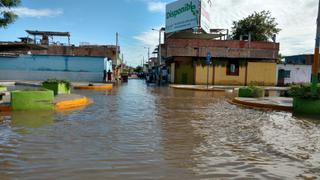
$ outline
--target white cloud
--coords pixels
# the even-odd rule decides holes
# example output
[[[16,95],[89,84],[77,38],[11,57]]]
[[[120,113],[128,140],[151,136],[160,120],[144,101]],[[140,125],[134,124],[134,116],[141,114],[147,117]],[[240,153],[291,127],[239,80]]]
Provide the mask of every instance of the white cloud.
[[[157,46],[158,46],[159,40],[159,32],[157,31],[153,31],[151,27],[150,29],[143,32],[137,35],[132,37],[133,42],[130,42],[130,45],[127,44],[121,45],[122,49],[122,52],[126,55],[130,55],[130,59],[131,60],[127,61],[129,65],[135,66],[140,65],[144,57],[145,63],[147,60],[147,56],[148,56],[147,52],[147,48],[150,48],[150,57],[156,56],[152,53]],[[159,26],[154,29],[161,29],[159,28],[164,26]],[[162,36],[163,38],[163,33]]]
[[[150,28],[150,30],[148,30],[136,36],[134,36],[134,39],[138,40],[143,46],[152,47],[156,47],[159,43],[159,32],[157,31],[155,31]],[[161,28],[156,28],[159,29]]]
[[[33,9],[25,7],[16,7],[18,8],[13,8],[9,10],[14,12],[19,16],[22,17],[39,17],[37,18],[44,17],[53,17],[58,16],[63,14],[63,10],[61,9]],[[8,10],[3,8],[0,10]]]
[[[255,11],[269,10],[276,19],[279,24],[279,26],[282,30],[278,36],[278,40],[281,44],[281,53],[288,55],[304,53],[312,53],[314,46],[315,33],[318,1],[316,0],[253,0],[214,0],[214,22],[215,28],[231,28],[233,21],[241,19],[249,15]]]
[[[165,8],[166,4],[165,2],[156,1],[152,1],[147,3],[148,7],[148,10],[152,12],[165,12]]]

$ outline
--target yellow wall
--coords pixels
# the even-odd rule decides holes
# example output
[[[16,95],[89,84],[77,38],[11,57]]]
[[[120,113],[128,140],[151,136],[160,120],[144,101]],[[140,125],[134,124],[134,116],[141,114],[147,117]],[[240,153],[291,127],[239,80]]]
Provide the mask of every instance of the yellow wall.
[[[226,75],[227,69],[226,71],[227,66],[223,66],[215,65],[214,75],[213,77],[213,68],[214,67],[210,66],[209,73],[209,84],[212,85],[214,81],[214,86],[215,85],[245,85],[246,81],[246,69],[247,67],[247,85],[253,84],[257,85],[266,86],[272,86],[276,85],[277,81],[276,72],[276,63],[268,62],[248,62],[248,67],[240,65],[239,76],[230,76]],[[207,84],[207,66],[203,66],[199,64],[200,65],[196,65],[195,74],[195,85],[203,85]],[[213,79],[214,76],[214,80]]]
[[[216,66],[215,69],[215,85],[244,85],[245,83],[245,72],[246,68],[245,66],[241,67],[240,65],[239,70],[239,76],[230,76],[226,75],[226,66]]]
[[[276,79],[276,63],[264,62],[248,62],[248,74],[247,81],[248,85],[251,83],[258,85],[271,86],[276,85],[277,80]]]
[[[171,67],[170,65],[171,70],[170,73],[171,77],[170,82],[173,83],[174,83],[175,79],[175,63],[171,63]]]
[[[196,79],[195,81],[196,85],[206,85],[207,83],[207,75],[208,69],[207,71],[207,66],[202,66],[201,64],[197,64],[199,65],[196,65]],[[210,66],[209,69],[209,85],[212,85],[213,83],[213,66]]]

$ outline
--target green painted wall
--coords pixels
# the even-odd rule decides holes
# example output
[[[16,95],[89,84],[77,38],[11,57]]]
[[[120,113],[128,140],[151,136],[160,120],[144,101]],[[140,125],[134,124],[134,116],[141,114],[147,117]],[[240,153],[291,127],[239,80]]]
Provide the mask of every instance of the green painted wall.
[[[294,113],[298,114],[315,115],[320,115],[320,100],[316,100],[308,99],[296,98],[295,96],[293,103],[293,105]]]
[[[7,87],[0,86],[0,92],[5,91],[7,91]]]
[[[192,64],[178,64],[180,65],[176,66],[176,84],[186,84],[190,85],[194,84],[194,68]]]
[[[54,101],[54,92],[50,90],[42,90],[36,91],[38,90],[30,91],[32,90],[28,91],[12,91],[11,94],[11,104],[12,108],[14,111],[27,110],[53,110],[54,108],[53,99]]]
[[[55,96],[56,95],[61,94],[70,94],[70,88],[66,88],[68,87],[63,83],[44,83],[43,86],[44,88],[54,91]]]

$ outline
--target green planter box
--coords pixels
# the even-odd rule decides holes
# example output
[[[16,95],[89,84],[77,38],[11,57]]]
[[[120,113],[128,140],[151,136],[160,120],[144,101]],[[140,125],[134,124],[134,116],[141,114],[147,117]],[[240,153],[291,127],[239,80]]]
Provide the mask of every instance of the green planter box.
[[[0,92],[7,91],[7,87],[1,86],[0,87]]]
[[[128,82],[128,74],[126,73],[121,73],[121,76],[122,82],[126,82],[124,83]]]
[[[239,93],[238,95],[239,97],[252,98],[260,98],[265,96],[265,90],[263,88],[257,87],[243,87],[239,89]]]
[[[56,95],[61,94],[70,94],[70,90],[69,86],[68,88],[66,84],[62,83],[43,83],[43,87],[50,90],[54,91],[55,96]]]
[[[54,97],[54,92],[50,90],[30,90],[26,91],[12,91],[11,94],[11,104],[12,108],[14,111],[27,110],[53,110],[54,108],[54,103],[53,105]]]
[[[252,97],[252,90],[248,88],[241,88],[240,87],[238,96],[241,97],[246,97],[244,98]]]
[[[320,115],[320,100],[308,99],[306,99],[295,97],[293,101],[293,105],[294,113],[298,114],[315,115]]]

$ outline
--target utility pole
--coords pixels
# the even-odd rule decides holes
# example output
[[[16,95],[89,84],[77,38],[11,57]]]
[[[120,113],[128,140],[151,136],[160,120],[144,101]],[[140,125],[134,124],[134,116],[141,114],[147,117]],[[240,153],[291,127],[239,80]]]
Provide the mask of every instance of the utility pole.
[[[118,63],[118,59],[119,53],[118,55],[119,48],[118,50],[119,42],[119,35],[117,31],[116,34],[116,55],[115,53],[116,57],[114,65],[116,66],[114,77],[115,76],[117,80],[118,78],[118,76],[119,74],[117,70],[116,71]],[[121,68],[120,66],[120,70],[121,72]]]
[[[123,72],[123,69],[125,65],[124,60],[124,54],[122,52],[121,65],[121,72]]]
[[[144,49],[148,49],[148,54],[147,59],[148,57],[147,62],[149,62],[150,58],[150,47],[144,47]]]
[[[143,64],[142,62],[142,67],[144,67],[144,61],[145,63],[144,57],[143,55],[143,62],[142,60]]]
[[[159,30],[159,45],[158,50],[159,56],[158,54],[159,61],[159,65],[161,68],[162,61],[161,63],[162,59],[161,55],[162,57],[161,52],[161,32],[163,31]]]
[[[317,93],[318,75],[319,71],[319,57],[320,39],[320,0],[319,3],[318,12],[317,25],[316,42],[315,46],[314,61],[312,68],[312,92],[315,96]]]
[[[147,61],[151,60],[150,59],[150,47],[148,47],[148,60]]]
[[[159,62],[157,70],[158,72],[157,71],[158,81],[158,85],[161,85],[161,70],[162,60],[161,45],[161,39],[162,39],[161,35],[164,30],[165,32],[165,28],[163,27],[158,30],[154,29],[151,30],[158,31],[159,33],[159,38],[158,53],[158,64]]]
[[[116,33],[116,62],[118,59],[118,43],[119,45],[118,41],[119,35],[117,31]]]

